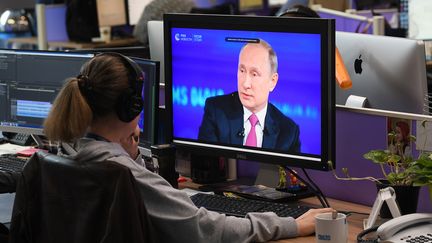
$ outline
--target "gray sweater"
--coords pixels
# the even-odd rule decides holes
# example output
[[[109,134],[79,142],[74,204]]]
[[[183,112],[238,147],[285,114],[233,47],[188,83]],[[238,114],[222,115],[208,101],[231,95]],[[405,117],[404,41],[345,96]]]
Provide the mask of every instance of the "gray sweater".
[[[144,44],[148,44],[148,36],[147,25],[148,21],[153,20],[163,20],[163,13],[189,13],[195,5],[193,1],[189,0],[152,0],[145,8],[142,13],[139,20],[133,30],[133,34],[138,40]]]
[[[250,213],[244,218],[233,217],[196,207],[185,192],[174,188],[160,176],[146,169],[142,159],[132,160],[124,149],[119,144],[83,138],[74,144],[62,144],[60,155],[76,160],[86,162],[93,162],[109,160],[129,167],[137,181],[139,189],[149,216],[161,242],[257,242],[293,237],[297,235],[297,225],[292,217],[285,218],[279,217],[273,213]]]

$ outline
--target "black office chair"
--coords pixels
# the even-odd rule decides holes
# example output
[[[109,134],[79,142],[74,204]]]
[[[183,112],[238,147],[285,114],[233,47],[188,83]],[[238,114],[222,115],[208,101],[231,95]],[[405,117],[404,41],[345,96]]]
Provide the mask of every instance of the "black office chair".
[[[18,184],[14,204],[10,232],[10,242],[65,242],[152,242],[151,227],[144,205],[137,189],[136,182],[129,169],[119,164],[107,161],[91,162],[79,162],[43,152],[36,152],[26,165]]]

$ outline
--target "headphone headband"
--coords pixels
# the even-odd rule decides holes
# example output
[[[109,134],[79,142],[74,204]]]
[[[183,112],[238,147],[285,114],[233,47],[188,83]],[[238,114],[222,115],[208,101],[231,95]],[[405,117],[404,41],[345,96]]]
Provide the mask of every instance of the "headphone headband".
[[[121,57],[120,58],[127,70],[128,79],[129,87],[121,94],[119,96],[116,103],[116,112],[120,120],[124,122],[129,122],[136,118],[140,114],[143,109],[143,105],[142,92],[144,84],[144,74],[141,68],[130,58],[119,53],[113,52],[106,52],[95,55],[97,56],[106,55]]]

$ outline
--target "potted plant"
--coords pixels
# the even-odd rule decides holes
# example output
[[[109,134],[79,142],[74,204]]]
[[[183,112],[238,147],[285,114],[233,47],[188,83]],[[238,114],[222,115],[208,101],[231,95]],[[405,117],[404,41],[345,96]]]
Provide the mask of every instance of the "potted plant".
[[[412,213],[416,211],[420,186],[428,186],[429,190],[429,194],[432,202],[432,153],[422,150],[417,158],[413,158],[410,152],[410,148],[407,148],[411,141],[416,142],[416,138],[411,135],[407,135],[405,140],[401,138],[401,134],[400,127],[396,126],[396,128],[388,134],[389,147],[385,149],[372,150],[364,154],[363,157],[379,165],[383,175],[383,178],[365,177],[351,177],[347,168],[342,168],[342,172],[344,173],[345,177],[339,177],[333,169],[334,177],[339,180],[369,180],[374,181],[379,189],[389,186],[393,187],[396,192],[396,199],[400,207],[402,214]],[[387,217],[391,215],[384,203],[381,213],[381,217]],[[422,126],[426,127],[426,122],[422,122]]]

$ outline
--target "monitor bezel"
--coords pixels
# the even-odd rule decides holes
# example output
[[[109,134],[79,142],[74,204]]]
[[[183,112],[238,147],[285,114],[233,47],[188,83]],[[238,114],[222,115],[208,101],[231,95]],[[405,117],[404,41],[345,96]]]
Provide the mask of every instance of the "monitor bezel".
[[[335,22],[331,19],[297,18],[282,18],[263,16],[202,15],[198,14],[165,14],[163,22],[164,24],[165,75],[166,91],[172,90],[171,41],[171,28],[175,27],[235,30],[268,31],[277,32],[284,32],[309,33],[317,33],[321,35],[321,47],[322,51],[321,62],[321,80],[323,80],[321,87],[321,156],[306,154],[286,154],[265,149],[259,148],[245,148],[241,146],[231,146],[215,143],[200,142],[195,140],[175,138],[173,132],[173,123],[170,124],[170,140],[174,145],[180,149],[186,149],[193,153],[216,156],[224,156],[237,159],[256,161],[274,164],[320,170],[329,170],[329,161],[335,166],[335,98],[334,94],[335,84]],[[172,122],[173,109],[172,106],[172,92],[166,92],[166,108]]]
[[[150,86],[143,86],[149,89],[148,94],[150,97],[144,99],[144,103],[148,105],[148,107],[143,107],[149,109],[151,113],[147,114],[148,117],[144,117],[145,123],[150,116],[151,121],[147,121],[152,125],[147,128],[149,133],[150,139],[145,138],[143,133],[140,134],[140,139],[139,146],[143,148],[150,149],[151,145],[156,145],[158,141],[158,132],[159,128],[158,124],[159,116],[158,112],[159,102],[159,81],[160,65],[159,61],[152,60],[138,57],[129,56],[134,62],[139,61],[155,66],[153,67],[151,75],[154,76],[150,78],[144,77],[145,83],[152,79],[152,82],[148,84]]]

